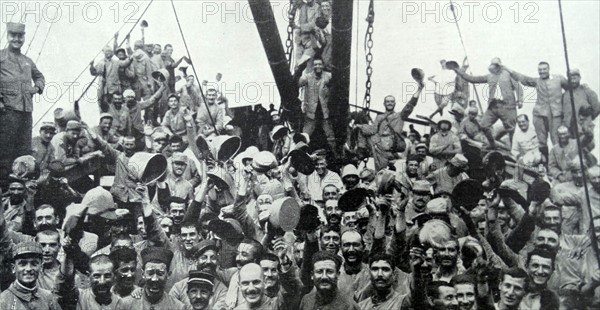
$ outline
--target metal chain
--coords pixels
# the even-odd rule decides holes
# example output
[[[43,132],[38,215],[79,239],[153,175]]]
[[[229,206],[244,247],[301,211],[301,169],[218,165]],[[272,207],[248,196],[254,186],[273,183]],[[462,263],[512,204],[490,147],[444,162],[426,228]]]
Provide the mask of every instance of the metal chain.
[[[293,41],[294,35],[295,17],[297,9],[294,3],[296,0],[290,0],[290,6],[288,12],[288,16],[289,22],[287,28],[286,52],[286,56],[291,69],[292,66],[293,48],[294,43]]]
[[[372,65],[373,57],[372,50],[374,43],[372,37],[374,30],[373,23],[374,25],[374,18],[375,14],[374,9],[374,0],[370,0],[368,15],[366,19],[368,23],[367,30],[365,36],[365,55],[367,67],[366,68],[366,72],[367,78],[365,84],[365,94],[363,104],[363,108],[369,109],[371,100],[371,89],[372,83],[371,79],[373,71]]]

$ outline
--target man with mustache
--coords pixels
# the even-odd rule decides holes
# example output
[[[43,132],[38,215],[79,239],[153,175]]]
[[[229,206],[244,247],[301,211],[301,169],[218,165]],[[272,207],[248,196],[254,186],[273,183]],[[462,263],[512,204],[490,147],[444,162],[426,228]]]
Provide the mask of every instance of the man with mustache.
[[[42,250],[39,244],[32,242],[23,242],[9,249],[2,247],[2,251],[7,250],[7,254],[12,256],[14,263],[12,263],[12,272],[16,278],[9,288],[0,293],[0,309],[20,309],[60,310],[61,306],[57,303],[56,298],[51,292],[37,287],[37,281],[38,275],[42,267]],[[6,230],[3,216],[0,220],[1,230]],[[0,236],[5,236],[5,234],[0,233]]]
[[[218,249],[216,242],[213,240],[204,240],[195,246],[195,256],[197,260],[196,269],[195,271],[190,271],[190,277],[184,279],[176,283],[175,284],[170,291],[170,295],[183,303],[187,306],[193,306],[190,301],[189,294],[190,287],[189,286],[192,273],[200,272],[211,275],[213,276],[211,292],[208,304],[210,309],[218,309],[225,308],[225,299],[228,289],[223,279],[227,279],[225,272],[217,265]]]
[[[554,270],[556,253],[547,247],[545,246],[539,246],[528,254],[526,267],[530,282],[528,292],[521,301],[519,307],[523,309],[539,310],[540,309],[559,309],[559,297],[554,291],[547,288],[548,281]]]
[[[406,211],[405,216],[407,223],[411,226],[415,224],[413,220],[416,216],[424,212],[428,202],[431,200],[433,195],[431,185],[428,180],[418,180],[413,183],[412,192],[412,196],[408,203],[406,207]]]
[[[561,273],[562,282],[560,290],[561,300],[564,296],[563,305],[569,309],[573,308],[596,309],[600,304],[600,269],[597,268],[597,256],[592,247],[587,247],[584,252],[581,258],[577,259],[570,259],[564,266]],[[595,234],[596,241],[600,240],[600,216],[593,217],[593,228],[592,233]]]
[[[261,243],[256,240],[245,238],[238,246],[235,261],[236,261],[237,269],[231,278],[227,294],[226,301],[227,307],[234,308],[242,303],[244,299],[240,285],[240,269],[247,264],[252,263],[258,264],[260,259],[264,253],[264,249]],[[229,269],[234,271],[236,267]]]
[[[114,285],[111,290],[116,295],[122,298],[129,296],[135,290],[139,288],[135,283],[136,281],[137,255],[136,251],[130,248],[118,248],[113,250],[112,250],[109,256],[113,264],[114,281]]]
[[[258,264],[250,263],[240,268],[240,289],[245,300],[241,304],[234,308],[234,310],[281,310],[285,303],[277,297],[273,298],[265,296],[265,277],[263,273],[263,269]]]
[[[18,156],[31,154],[33,95],[38,94],[42,95],[45,84],[44,75],[40,72],[32,60],[20,51],[25,41],[25,24],[8,22],[6,26],[8,47],[0,50],[0,92],[0,133],[0,145],[4,146],[0,150],[0,179],[5,179],[11,171],[11,165]]]
[[[267,297],[278,300],[283,302],[279,309],[297,309],[301,295],[298,293],[302,287],[300,280],[296,275],[296,268],[286,253],[288,252],[288,246],[283,238],[278,238],[274,243],[273,248],[276,254],[268,253],[264,254],[259,261],[260,267],[262,268],[264,279],[264,293]]]
[[[368,294],[367,298],[363,300],[359,303],[360,308],[364,310],[375,309],[402,309],[412,307],[414,298],[419,298],[415,293],[423,290],[414,285],[420,285],[420,281],[412,281],[411,294],[402,294],[394,287],[397,280],[394,272],[395,268],[394,258],[389,254],[381,252],[377,252],[372,254],[369,260],[369,267],[370,284],[373,288],[372,292]],[[402,285],[406,285],[404,282]],[[419,273],[418,269],[416,272]]]
[[[335,200],[327,200],[325,203],[324,211],[326,220],[329,225],[340,225],[342,217],[343,211],[339,208],[338,204],[338,200],[337,199]]]
[[[85,289],[77,288],[75,284],[75,275],[73,271],[73,264],[77,263],[76,259],[80,250],[77,245],[70,236],[64,238],[62,246],[65,253],[60,265],[60,271],[57,275],[54,291],[57,294],[62,307],[66,309],[75,309],[79,310],[90,309],[103,309],[101,308],[115,309],[117,303],[121,298],[112,292],[112,286],[114,282],[114,265],[109,256],[105,254],[100,254],[92,258],[89,262],[89,275],[90,287]]]
[[[575,105],[575,111],[572,110],[570,92],[566,90],[562,95],[562,104],[563,110],[562,124],[568,127],[572,137],[576,137],[575,124],[580,119],[579,115],[581,107],[591,107],[592,111],[591,119],[594,120],[600,115],[600,105],[597,93],[592,90],[587,84],[581,84],[581,74],[579,69],[571,69],[568,73],[570,79],[570,83],[569,87],[573,89],[573,97]]]
[[[158,309],[181,310],[185,309],[185,305],[165,292],[166,283],[170,273],[170,268],[173,257],[173,252],[165,248],[159,247],[150,247],[143,250],[141,254],[143,263],[143,276],[144,282],[142,296],[141,300],[133,297],[129,296],[118,301],[115,308],[124,310],[131,309]]]
[[[183,199],[187,201],[191,200],[194,190],[193,186],[189,181],[184,178],[184,172],[186,171],[188,164],[188,157],[180,152],[175,152],[170,159],[170,161],[172,168],[167,170],[167,175],[166,182],[171,192],[171,197],[177,197]]]
[[[352,296],[357,291],[368,285],[370,278],[368,265],[362,262],[362,257],[364,253],[364,243],[361,234],[354,230],[347,230],[341,236],[341,249],[344,260],[340,272],[338,289],[345,296]]]
[[[437,268],[433,273],[433,281],[444,281],[448,282],[456,275],[464,272],[464,268],[458,266],[459,244],[457,239],[449,239],[451,240],[442,243],[435,247],[434,258]]]
[[[337,255],[339,251],[340,247],[341,240],[340,235],[340,229],[339,225],[323,225],[320,230],[320,249],[325,250],[335,255]]]
[[[351,296],[346,296],[338,290],[338,281],[340,269],[342,263],[340,257],[328,251],[319,251],[311,257],[312,261],[310,262],[312,269],[311,279],[315,288],[303,297],[299,309],[304,310],[326,309],[331,310],[357,310],[361,308],[352,300]]]
[[[213,274],[208,273],[201,271],[190,271],[189,276],[187,280],[187,296],[190,301],[190,307],[194,310],[221,309],[211,306],[209,301],[211,300],[213,293],[214,284],[215,278]]]
[[[458,310],[458,303],[456,297],[456,289],[447,282],[445,281],[431,281],[427,286],[427,297],[428,309],[435,310]]]
[[[31,214],[33,210],[32,205],[27,202],[27,189],[23,180],[19,179],[13,179],[9,184],[7,197],[2,198],[2,210],[4,217],[6,220],[9,231],[14,231],[19,232],[30,233],[24,225],[27,218],[27,213]]]

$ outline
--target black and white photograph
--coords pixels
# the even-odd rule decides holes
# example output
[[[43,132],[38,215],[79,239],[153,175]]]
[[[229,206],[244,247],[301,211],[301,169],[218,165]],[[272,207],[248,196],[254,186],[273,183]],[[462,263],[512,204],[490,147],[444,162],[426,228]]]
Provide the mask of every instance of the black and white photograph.
[[[0,310],[600,310],[600,0],[106,0],[86,1],[1,0],[0,9]]]

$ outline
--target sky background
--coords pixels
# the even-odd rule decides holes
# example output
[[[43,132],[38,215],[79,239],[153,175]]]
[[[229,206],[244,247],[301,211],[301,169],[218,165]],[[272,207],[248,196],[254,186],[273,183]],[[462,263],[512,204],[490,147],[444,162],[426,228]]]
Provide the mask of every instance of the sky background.
[[[43,120],[51,120],[54,107],[69,108],[92,78],[86,68],[91,59],[100,59],[99,52],[119,29],[122,38],[129,30],[150,1],[83,1],[79,2],[35,1],[7,1],[0,2],[1,34],[0,48],[5,46],[5,22],[23,20],[27,26],[24,50],[34,60],[40,55],[36,65],[45,75],[48,86],[43,96],[36,96],[34,123],[53,105]],[[232,106],[279,103],[279,97],[247,1],[174,1],[199,79],[213,81],[217,72],[223,73],[221,88],[228,97]],[[448,1],[417,1],[375,0],[373,82],[371,108],[383,110],[382,100],[387,94],[395,95],[401,107],[410,98],[416,86],[410,75],[411,67],[423,68],[427,75],[436,74],[441,59],[462,61],[464,54]],[[557,1],[454,1],[473,74],[485,74],[492,57],[500,57],[504,64],[524,74],[537,77],[537,63],[542,60],[551,63],[551,73],[565,75],[566,70]],[[582,81],[598,93],[600,65],[600,1],[564,0],[563,5],[571,66],[581,69]],[[155,0],[144,17],[150,25],[146,32],[147,43],[173,44],[175,60],[186,53],[177,26],[170,1]],[[362,105],[365,88],[364,38],[369,0],[355,0],[354,13],[352,72],[350,102]],[[94,86],[81,102],[84,121],[94,124],[97,118],[96,90]],[[288,1],[271,1],[283,43],[286,37]],[[414,114],[429,115],[434,108],[433,85],[427,84],[424,96]],[[523,112],[530,113],[535,102],[535,90],[527,87]],[[132,42],[142,36],[137,26],[132,33]],[[75,87],[68,86],[85,69]],[[59,94],[66,90],[66,94],[58,101]],[[40,50],[47,33],[45,47]]]

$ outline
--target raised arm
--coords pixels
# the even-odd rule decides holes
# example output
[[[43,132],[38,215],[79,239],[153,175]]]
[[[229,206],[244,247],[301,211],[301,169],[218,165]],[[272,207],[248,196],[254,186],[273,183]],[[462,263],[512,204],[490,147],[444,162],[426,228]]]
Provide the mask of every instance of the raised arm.
[[[531,87],[536,87],[537,85],[537,78],[530,77],[520,73],[512,70],[505,66],[502,68],[507,71],[511,76],[514,79],[522,83],[523,85]]]
[[[152,97],[151,97],[147,100],[143,100],[138,103],[140,108],[141,109],[145,109],[153,105],[161,98],[162,94],[162,93],[166,88],[165,83],[163,83],[158,90],[154,93]]]
[[[477,84],[486,83],[488,82],[487,75],[481,76],[476,76],[470,75],[456,68],[454,70],[458,76],[471,83]]]

